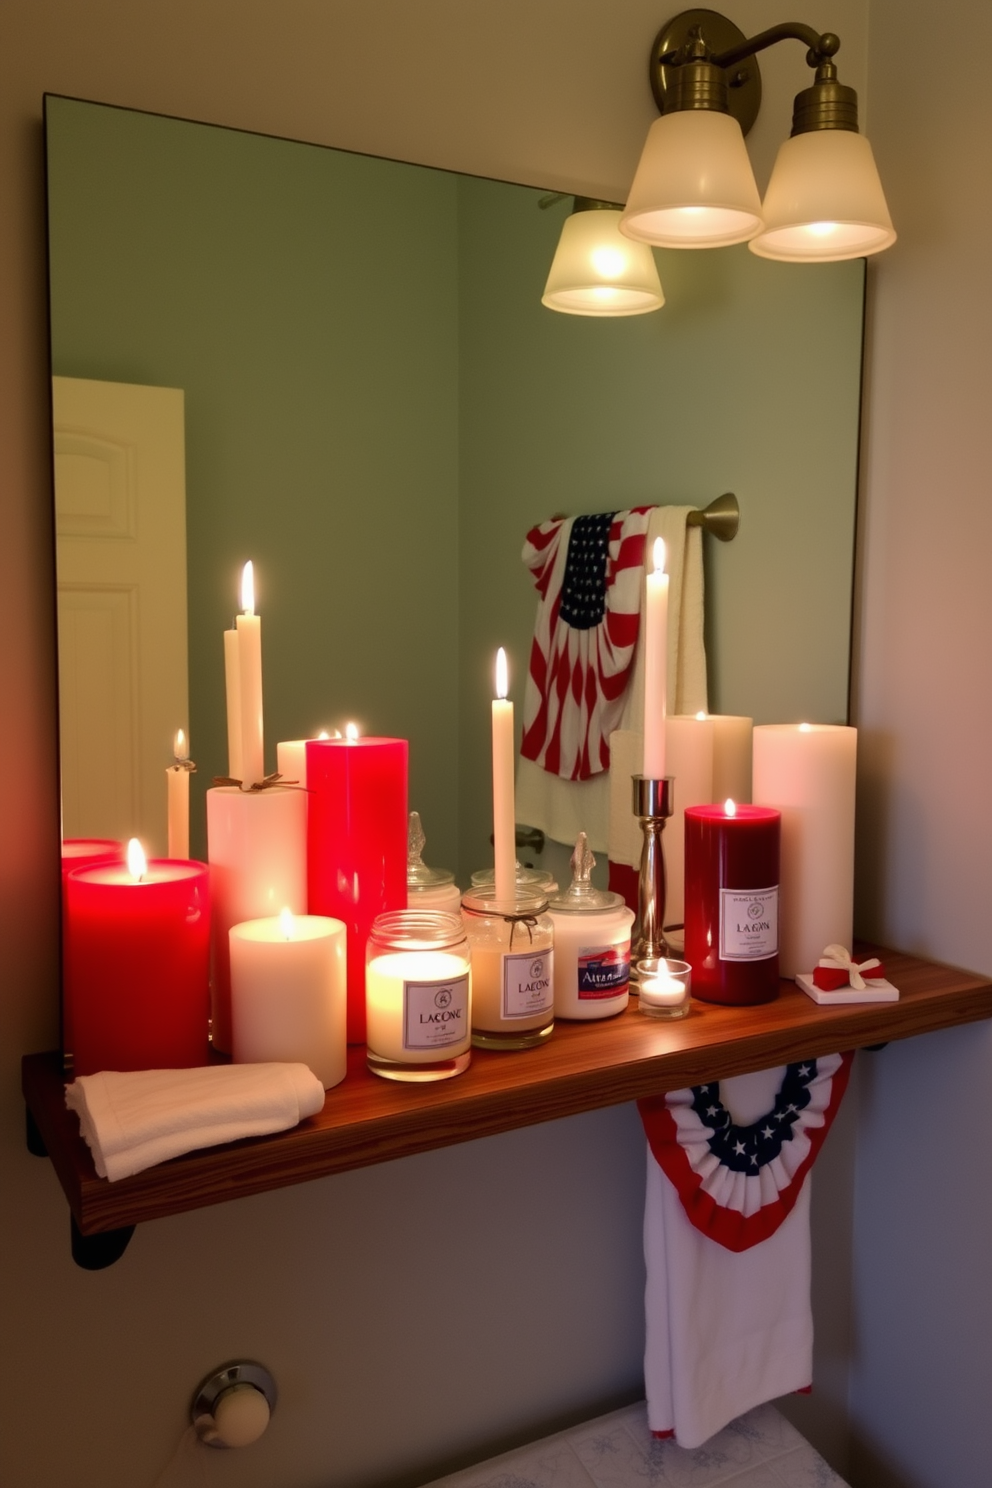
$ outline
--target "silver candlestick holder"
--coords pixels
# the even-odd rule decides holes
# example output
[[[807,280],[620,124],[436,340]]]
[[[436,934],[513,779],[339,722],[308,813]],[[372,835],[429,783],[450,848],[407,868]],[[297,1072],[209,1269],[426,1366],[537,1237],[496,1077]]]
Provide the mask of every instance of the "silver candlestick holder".
[[[666,880],[662,836],[666,821],[673,813],[674,777],[654,778],[636,775],[632,779],[632,805],[634,814],[639,818],[643,836],[639,881],[639,932],[633,946],[632,957],[631,982],[637,983],[636,965],[639,961],[667,957],[671,954],[663,929],[666,903]]]

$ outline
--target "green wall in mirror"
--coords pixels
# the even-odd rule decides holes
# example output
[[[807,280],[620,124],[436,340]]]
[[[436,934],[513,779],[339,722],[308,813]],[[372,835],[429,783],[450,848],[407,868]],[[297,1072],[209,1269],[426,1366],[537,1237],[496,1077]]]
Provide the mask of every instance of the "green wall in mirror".
[[[274,769],[274,743],[354,718],[368,730],[411,739],[411,798],[429,830],[429,859],[467,874],[490,859],[487,730],[493,651],[504,643],[514,662],[513,696],[521,703],[535,599],[519,553],[527,527],[556,511],[585,512],[667,501],[703,505],[728,488],[741,499],[742,532],[727,548],[706,541],[711,708],[774,719],[846,717],[863,298],[863,263],[798,268],[759,261],[744,249],[657,255],[668,304],[656,315],[608,322],[549,313],[539,299],[565,208],[538,210],[539,191],[58,97],[47,99],[53,372],[59,375],[183,387],[186,407],[191,745],[200,766],[193,799],[226,764],[221,631],[232,622],[241,562],[254,558],[264,625],[267,764]]]

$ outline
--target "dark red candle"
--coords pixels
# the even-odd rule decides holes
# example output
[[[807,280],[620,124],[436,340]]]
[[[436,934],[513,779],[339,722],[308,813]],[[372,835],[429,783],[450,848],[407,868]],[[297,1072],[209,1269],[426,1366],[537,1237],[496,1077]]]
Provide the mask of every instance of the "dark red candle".
[[[74,870],[65,879],[66,924],[65,929],[64,980],[72,1015],[74,1071],[78,1076],[102,1071],[192,1067],[208,1063],[209,971],[209,869],[202,863],[174,860],[152,860],[141,880],[134,877],[126,864],[107,863]]]
[[[705,1001],[738,1005],[763,1003],[777,998],[779,982],[778,941],[778,896],[781,815],[776,809],[748,805],[694,805],[685,809],[685,957],[692,968],[692,994]]]
[[[308,808],[308,913],[338,918],[347,926],[348,991],[347,998],[347,1036],[350,1043],[364,1043],[366,1036],[365,1001],[365,947],[374,918],[383,912],[407,908],[408,741],[373,737],[306,741]]]

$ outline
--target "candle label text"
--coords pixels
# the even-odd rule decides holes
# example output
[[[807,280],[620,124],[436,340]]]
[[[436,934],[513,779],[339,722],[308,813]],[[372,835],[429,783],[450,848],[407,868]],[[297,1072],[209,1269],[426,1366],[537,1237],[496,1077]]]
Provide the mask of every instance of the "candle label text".
[[[768,959],[778,954],[778,902],[779,890],[778,885],[764,889],[744,890],[723,888],[720,892],[720,958],[724,960],[741,961]]]
[[[503,956],[503,1000],[502,1017],[508,1019],[533,1017],[550,1010],[553,1004],[552,969],[554,963],[551,949],[542,951]]]
[[[404,1048],[412,1050],[438,1049],[465,1042],[470,1032],[469,997],[469,977],[467,973],[461,977],[441,982],[404,982]]]
[[[577,988],[579,1000],[593,1000],[611,998],[621,994],[628,989],[630,970],[630,939],[621,943],[591,948],[580,948],[577,960]]]

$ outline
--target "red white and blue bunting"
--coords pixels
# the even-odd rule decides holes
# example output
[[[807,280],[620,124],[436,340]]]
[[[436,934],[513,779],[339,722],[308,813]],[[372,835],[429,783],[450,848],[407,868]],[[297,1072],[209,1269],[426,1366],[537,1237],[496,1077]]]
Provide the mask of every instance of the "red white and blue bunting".
[[[736,1125],[722,1101],[716,1082],[641,1100],[638,1104],[651,1152],[674,1187],[692,1226],[729,1250],[741,1253],[774,1233],[793,1207],[837,1111],[847,1085],[853,1054],[845,1053],[786,1065],[773,1108],[750,1125]]]

